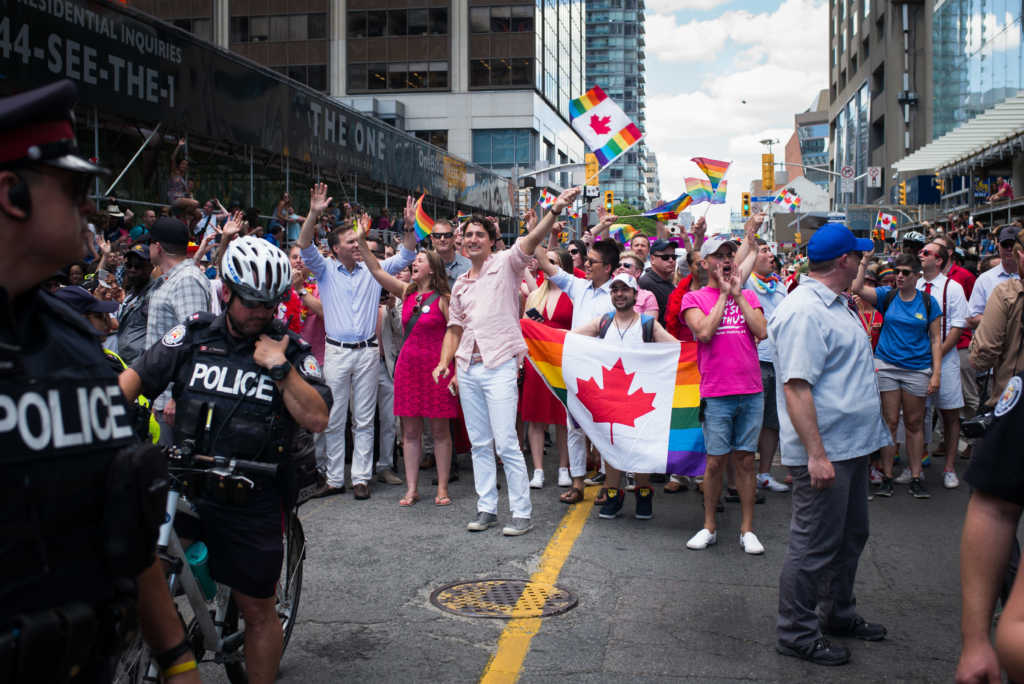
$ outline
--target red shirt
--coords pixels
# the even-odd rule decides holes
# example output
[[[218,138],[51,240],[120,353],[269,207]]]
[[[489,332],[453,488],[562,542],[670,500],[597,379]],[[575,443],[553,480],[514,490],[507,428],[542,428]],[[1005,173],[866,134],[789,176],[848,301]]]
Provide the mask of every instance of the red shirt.
[[[672,335],[683,342],[695,342],[692,332],[684,322],[680,320],[681,305],[683,296],[689,292],[693,281],[693,273],[680,280],[676,287],[670,294],[667,301],[665,318],[666,330]]]
[[[977,278],[969,271],[955,264],[952,264],[948,273],[946,274],[948,278],[960,284],[964,290],[966,298],[969,300]],[[962,332],[956,347],[958,349],[965,349],[969,347],[972,337],[972,331],[965,328]]]

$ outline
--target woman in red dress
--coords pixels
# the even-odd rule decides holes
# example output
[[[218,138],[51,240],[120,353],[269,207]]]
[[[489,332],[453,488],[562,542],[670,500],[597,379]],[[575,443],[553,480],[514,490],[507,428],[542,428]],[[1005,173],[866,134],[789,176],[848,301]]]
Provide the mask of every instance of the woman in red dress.
[[[519,409],[522,420],[529,423],[527,434],[534,467],[531,488],[541,488],[544,483],[543,463],[544,435],[549,425],[556,425],[556,443],[559,455],[559,486],[569,486],[567,434],[565,409],[530,363],[525,363],[525,376],[523,390],[520,395]],[[567,330],[571,328],[573,306],[568,296],[545,277],[542,284],[529,295],[523,309],[541,317],[535,319],[551,327]],[[572,268],[572,258],[567,250],[559,248],[548,253],[548,258],[557,263],[569,273]]]
[[[424,420],[429,419],[434,445],[438,482],[434,503],[440,506],[451,505],[448,489],[452,447],[449,420],[457,416],[457,398],[449,391],[447,383],[435,383],[430,375],[439,358],[448,318],[449,292],[446,269],[435,251],[420,251],[412,262],[410,283],[406,284],[384,271],[366,243],[365,234],[371,222],[365,214],[360,220],[359,245],[365,265],[383,288],[401,299],[405,339],[395,365],[394,378],[394,415],[402,418],[403,453],[406,475],[407,491],[398,504],[404,507],[411,506],[419,500],[418,481]]]

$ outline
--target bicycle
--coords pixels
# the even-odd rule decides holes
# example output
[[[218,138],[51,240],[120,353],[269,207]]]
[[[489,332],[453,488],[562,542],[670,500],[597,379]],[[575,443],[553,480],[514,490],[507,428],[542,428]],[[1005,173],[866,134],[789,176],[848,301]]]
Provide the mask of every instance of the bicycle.
[[[188,562],[174,526],[180,502],[203,485],[226,488],[234,496],[242,496],[255,485],[244,473],[275,477],[278,465],[195,453],[187,446],[168,448],[168,468],[172,482],[168,495],[164,522],[159,531],[157,550],[165,568],[169,588],[178,605],[178,613],[197,662],[214,662],[223,665],[232,684],[247,684],[244,651],[244,623],[229,588],[217,582],[215,596],[207,599]],[[284,563],[276,589],[277,611],[282,623],[283,640],[282,655],[289,641],[298,610],[305,556],[305,536],[297,512],[297,506],[293,506],[284,517]],[[119,659],[113,682],[117,684],[141,684],[145,682],[159,682],[159,670],[140,634]],[[187,604],[191,616],[187,624],[181,610]],[[209,467],[196,467],[197,462]]]

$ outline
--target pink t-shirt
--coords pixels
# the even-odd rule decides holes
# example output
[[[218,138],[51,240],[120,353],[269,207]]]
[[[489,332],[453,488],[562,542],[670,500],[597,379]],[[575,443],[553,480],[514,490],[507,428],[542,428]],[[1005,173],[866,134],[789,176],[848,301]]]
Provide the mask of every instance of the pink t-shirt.
[[[738,305],[730,294],[727,299],[720,325],[710,343],[698,343],[698,369],[701,375],[700,391],[701,397],[718,397],[758,393],[763,389],[754,336],[749,329]],[[685,326],[685,312],[691,308],[699,308],[704,315],[708,315],[718,300],[720,290],[708,286],[696,291],[687,292],[683,297],[679,317]],[[752,308],[763,310],[756,294],[750,290],[743,290],[743,294]]]

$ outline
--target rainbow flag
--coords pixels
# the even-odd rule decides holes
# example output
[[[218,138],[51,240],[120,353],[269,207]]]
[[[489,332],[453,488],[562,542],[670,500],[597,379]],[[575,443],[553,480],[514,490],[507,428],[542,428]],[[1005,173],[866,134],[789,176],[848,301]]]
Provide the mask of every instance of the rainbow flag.
[[[640,130],[615,102],[609,98],[599,86],[595,86],[579,97],[570,102],[570,122],[572,127],[582,138],[595,155],[601,168],[606,166],[643,138],[643,134]]]
[[[697,164],[709,179],[712,193],[716,191],[720,183],[726,174],[731,163],[704,157],[696,157],[691,160]]]
[[[546,384],[611,465],[621,471],[699,475],[705,470],[706,451],[699,419],[699,381],[696,343],[651,343],[622,347],[607,340],[584,336],[523,319],[520,324],[528,349],[528,358]]]
[[[538,201],[539,206],[543,209],[549,208],[556,200],[556,196],[545,189],[542,189],[539,194]]]
[[[691,177],[686,177],[685,182],[687,192],[693,199],[693,204],[699,204],[703,202],[711,202],[713,195],[710,181],[703,179],[699,179]]]
[[[800,206],[801,200],[795,191],[785,187],[773,201],[775,203],[788,206],[790,213],[794,212]]]
[[[628,224],[612,224],[609,228],[609,236],[621,242],[626,243],[641,232],[635,227]]]
[[[415,207],[415,218],[414,227],[417,238],[417,240],[421,240],[432,233],[434,221],[425,211],[422,206],[425,193],[417,200]]]
[[[678,197],[655,208],[643,213],[644,217],[654,217],[661,221],[670,220],[675,218],[689,206],[694,202],[693,198],[685,192]]]
[[[719,184],[710,201],[711,204],[726,204],[727,185],[727,181],[723,179]]]

